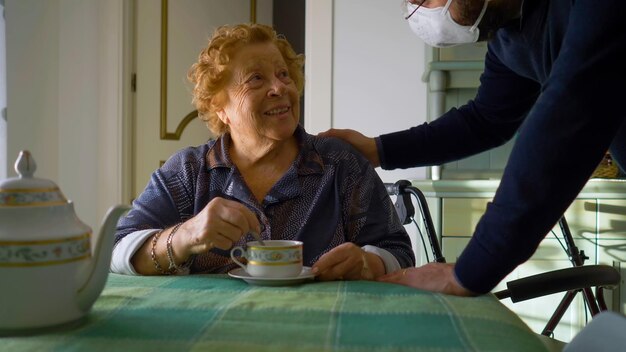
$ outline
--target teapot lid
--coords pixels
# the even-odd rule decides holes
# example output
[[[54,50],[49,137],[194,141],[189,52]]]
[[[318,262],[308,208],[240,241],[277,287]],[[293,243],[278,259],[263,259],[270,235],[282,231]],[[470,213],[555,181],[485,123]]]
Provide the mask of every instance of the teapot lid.
[[[34,206],[48,206],[66,204],[67,200],[63,195],[57,185],[50,180],[33,177],[37,165],[29,151],[25,150],[20,152],[14,166],[15,170],[19,176],[0,181],[0,208],[5,207]]]

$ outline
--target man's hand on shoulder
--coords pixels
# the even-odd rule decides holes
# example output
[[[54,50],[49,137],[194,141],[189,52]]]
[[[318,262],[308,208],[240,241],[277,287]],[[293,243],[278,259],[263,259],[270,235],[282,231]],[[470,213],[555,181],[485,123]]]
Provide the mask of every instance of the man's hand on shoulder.
[[[374,138],[368,137],[354,130],[348,129],[330,129],[326,131],[319,133],[318,136],[323,137],[335,137],[341,139],[350,144],[368,159],[373,167],[380,167],[380,160],[375,140]]]

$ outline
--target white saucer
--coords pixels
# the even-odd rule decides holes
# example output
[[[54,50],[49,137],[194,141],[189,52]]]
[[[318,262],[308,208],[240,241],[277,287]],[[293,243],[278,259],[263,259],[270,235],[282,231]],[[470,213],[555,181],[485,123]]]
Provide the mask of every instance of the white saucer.
[[[308,280],[312,280],[316,275],[311,272],[311,268],[304,266],[301,273],[297,276],[293,277],[281,278],[255,277],[251,276],[242,268],[237,268],[230,271],[228,275],[234,278],[242,279],[250,284],[261,286],[283,286],[294,285],[299,284]]]

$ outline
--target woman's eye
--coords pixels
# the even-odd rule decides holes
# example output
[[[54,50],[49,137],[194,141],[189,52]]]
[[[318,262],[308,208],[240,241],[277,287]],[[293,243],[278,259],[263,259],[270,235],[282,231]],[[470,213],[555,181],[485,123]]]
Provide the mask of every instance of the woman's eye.
[[[257,74],[255,74],[249,77],[248,82],[253,82],[260,81],[262,79],[261,75]]]
[[[286,70],[282,71],[280,71],[279,74],[280,77],[288,78],[289,76],[289,72]]]

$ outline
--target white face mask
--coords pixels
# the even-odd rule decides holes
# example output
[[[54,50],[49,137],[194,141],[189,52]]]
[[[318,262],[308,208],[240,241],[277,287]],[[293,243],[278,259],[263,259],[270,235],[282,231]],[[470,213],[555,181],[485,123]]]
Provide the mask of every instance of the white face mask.
[[[449,9],[452,0],[448,0],[444,7],[430,8],[421,7],[416,10],[418,11],[408,18],[409,24],[413,32],[427,44],[436,47],[447,47],[456,45],[477,42],[479,35],[478,26],[487,8],[487,4],[489,0],[485,0],[483,8],[474,25],[470,26],[464,26],[460,25],[453,20],[450,14]],[[417,6],[407,1],[407,9],[409,14],[413,12]]]

